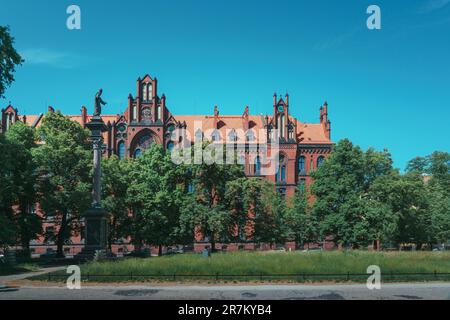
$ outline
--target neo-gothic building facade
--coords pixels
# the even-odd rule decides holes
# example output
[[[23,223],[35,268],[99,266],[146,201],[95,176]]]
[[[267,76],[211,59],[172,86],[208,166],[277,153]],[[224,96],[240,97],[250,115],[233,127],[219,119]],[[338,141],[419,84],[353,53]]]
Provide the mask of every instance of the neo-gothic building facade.
[[[288,93],[283,98],[273,94],[272,106],[268,107],[269,115],[251,115],[249,107],[245,107],[241,115],[221,115],[217,106],[210,115],[173,115],[166,103],[166,96],[158,94],[158,80],[147,75],[142,78],[137,79],[135,95],[129,94],[127,106],[123,114],[102,116],[108,130],[103,134],[104,142],[103,151],[105,156],[116,155],[121,158],[137,157],[153,143],[161,144],[168,149],[172,149],[175,143],[182,142],[185,147],[199,138],[217,143],[231,141],[242,146],[243,153],[238,155],[241,164],[245,164],[245,172],[247,176],[261,176],[275,183],[278,192],[288,195],[293,194],[298,183],[308,186],[311,182],[310,172],[319,166],[324,159],[330,154],[332,145],[331,136],[331,125],[328,116],[328,106],[326,102],[320,107],[319,123],[305,123],[291,116]],[[279,163],[276,171],[264,176],[257,148],[251,148],[253,137],[264,133],[269,144],[274,137],[272,132],[276,130],[279,152]],[[1,110],[1,121],[0,132],[6,132],[14,122],[21,121],[33,127],[39,127],[45,114],[33,115],[20,115],[17,109],[10,105]],[[83,106],[79,115],[67,115],[71,119],[84,127],[90,120],[91,116],[87,114],[87,109]],[[173,141],[172,132],[177,129],[185,134],[177,142]],[[53,112],[53,108],[49,106],[48,111]]]

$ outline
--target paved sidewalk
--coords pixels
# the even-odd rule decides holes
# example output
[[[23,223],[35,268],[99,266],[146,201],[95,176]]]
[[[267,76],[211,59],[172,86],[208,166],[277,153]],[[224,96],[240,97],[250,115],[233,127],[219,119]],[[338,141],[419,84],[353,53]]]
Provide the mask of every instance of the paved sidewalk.
[[[18,280],[22,280],[30,277],[44,274],[57,271],[66,269],[68,267],[64,266],[59,266],[57,267],[53,267],[43,268],[38,271],[24,273],[9,275],[4,276],[0,276],[0,288],[5,287],[7,282]]]

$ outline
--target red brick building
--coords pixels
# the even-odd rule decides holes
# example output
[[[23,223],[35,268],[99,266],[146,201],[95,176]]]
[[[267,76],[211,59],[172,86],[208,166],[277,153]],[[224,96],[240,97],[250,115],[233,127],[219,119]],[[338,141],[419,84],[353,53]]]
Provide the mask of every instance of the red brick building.
[[[158,95],[158,80],[147,75],[137,80],[135,95],[129,94],[127,107],[123,114],[113,115],[101,115],[108,129],[104,134],[104,156],[116,155],[122,158],[138,156],[153,143],[163,144],[168,149],[173,148],[175,143],[171,139],[173,130],[180,129],[185,133],[179,140],[186,146],[198,138],[218,143],[232,141],[243,146],[243,152],[239,155],[241,163],[245,164],[245,173],[249,176],[261,176],[275,183],[278,191],[288,196],[292,194],[298,184],[303,183],[307,186],[311,183],[309,173],[316,168],[331,152],[332,142],[330,138],[331,126],[328,117],[328,106],[326,102],[320,108],[319,122],[314,124],[302,122],[290,115],[289,94],[282,97],[274,93],[269,115],[251,115],[249,107],[244,107],[242,115],[221,115],[217,106],[210,115],[175,115],[171,113],[164,94]],[[270,143],[276,129],[279,146],[279,166],[274,174],[262,175],[258,148],[249,147],[256,138],[261,139],[261,134],[266,135],[264,138]],[[1,123],[0,132],[6,132],[14,122],[21,121],[34,127],[39,127],[45,114],[33,115],[20,115],[17,109],[10,105],[1,110]],[[68,115],[71,119],[83,126],[90,120],[86,107],[82,106],[80,115]],[[83,244],[79,237],[74,237],[66,252],[77,253]],[[45,247],[43,238],[31,244],[36,248],[36,252],[41,252]],[[50,221],[45,227],[52,228]],[[117,245],[116,251],[123,245]],[[48,111],[54,111],[51,106]]]

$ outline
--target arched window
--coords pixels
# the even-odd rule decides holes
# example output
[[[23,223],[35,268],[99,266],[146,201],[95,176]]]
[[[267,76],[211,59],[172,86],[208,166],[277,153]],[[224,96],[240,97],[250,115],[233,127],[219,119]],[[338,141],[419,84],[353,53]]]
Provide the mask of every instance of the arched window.
[[[149,132],[145,132],[145,133],[139,136],[134,140],[132,144],[133,156],[136,157],[140,156],[143,152],[149,148],[150,148],[154,141],[152,134]]]
[[[155,119],[155,120],[159,120],[162,119],[161,109],[161,105],[158,105],[157,108]]]
[[[167,130],[169,133],[173,133],[171,132],[175,131],[175,125],[172,123],[167,126]]]
[[[228,137],[230,142],[236,142],[237,140],[237,135],[235,130],[234,129],[229,133]]]
[[[118,145],[118,153],[119,159],[124,159],[125,157],[125,143],[122,141],[120,141]]]
[[[173,152],[172,151],[174,147],[174,142],[170,141],[170,143],[169,141],[167,145],[167,149],[169,152]]]
[[[298,160],[298,169],[299,175],[304,175],[306,174],[305,163],[305,158],[304,156],[300,156]]]
[[[137,106],[135,105],[133,105],[132,110],[132,120],[136,120],[137,118]]]
[[[203,138],[203,134],[201,130],[199,129],[198,129],[195,134],[195,142],[201,142]]]
[[[143,101],[147,101],[148,99],[148,95],[147,86],[144,82],[144,84],[142,84],[142,99]]]
[[[12,113],[7,113],[6,116],[6,131],[8,131],[14,123],[14,114]]]
[[[135,158],[137,158],[142,155],[142,150],[138,148],[136,150],[135,148],[134,157]]]
[[[246,134],[246,140],[250,142],[255,140],[255,135],[253,131],[254,130],[248,130]]]
[[[258,155],[255,160],[254,169],[254,175],[257,176],[261,175],[261,163],[260,158]]]
[[[220,141],[220,134],[218,130],[214,130],[212,134],[211,133],[211,138],[213,142]]]
[[[148,100],[152,100],[153,96],[153,90],[152,85],[150,82],[148,85]]]
[[[279,158],[279,164],[278,169],[276,175],[276,181],[279,182],[285,182],[286,180],[286,160],[284,155],[280,155]]]
[[[319,156],[317,159],[317,168],[319,168],[323,163],[325,159],[323,156]]]

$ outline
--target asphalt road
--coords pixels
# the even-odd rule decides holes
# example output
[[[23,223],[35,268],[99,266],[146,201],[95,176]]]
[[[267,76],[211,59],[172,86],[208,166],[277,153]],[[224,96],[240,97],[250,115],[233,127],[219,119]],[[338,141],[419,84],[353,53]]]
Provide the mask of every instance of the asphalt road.
[[[126,299],[139,300],[143,299],[152,300],[262,300],[270,299],[281,300],[345,300],[349,299],[378,300],[392,299],[399,300],[420,300],[424,299],[443,300],[450,300],[450,283],[421,283],[419,284],[384,284],[380,290],[368,290],[365,285],[356,284],[350,285],[274,285],[242,286],[192,286],[182,285],[174,286],[86,286],[78,290],[70,290],[64,287],[14,287],[0,286],[0,300],[31,299],[50,300],[121,300]]]

